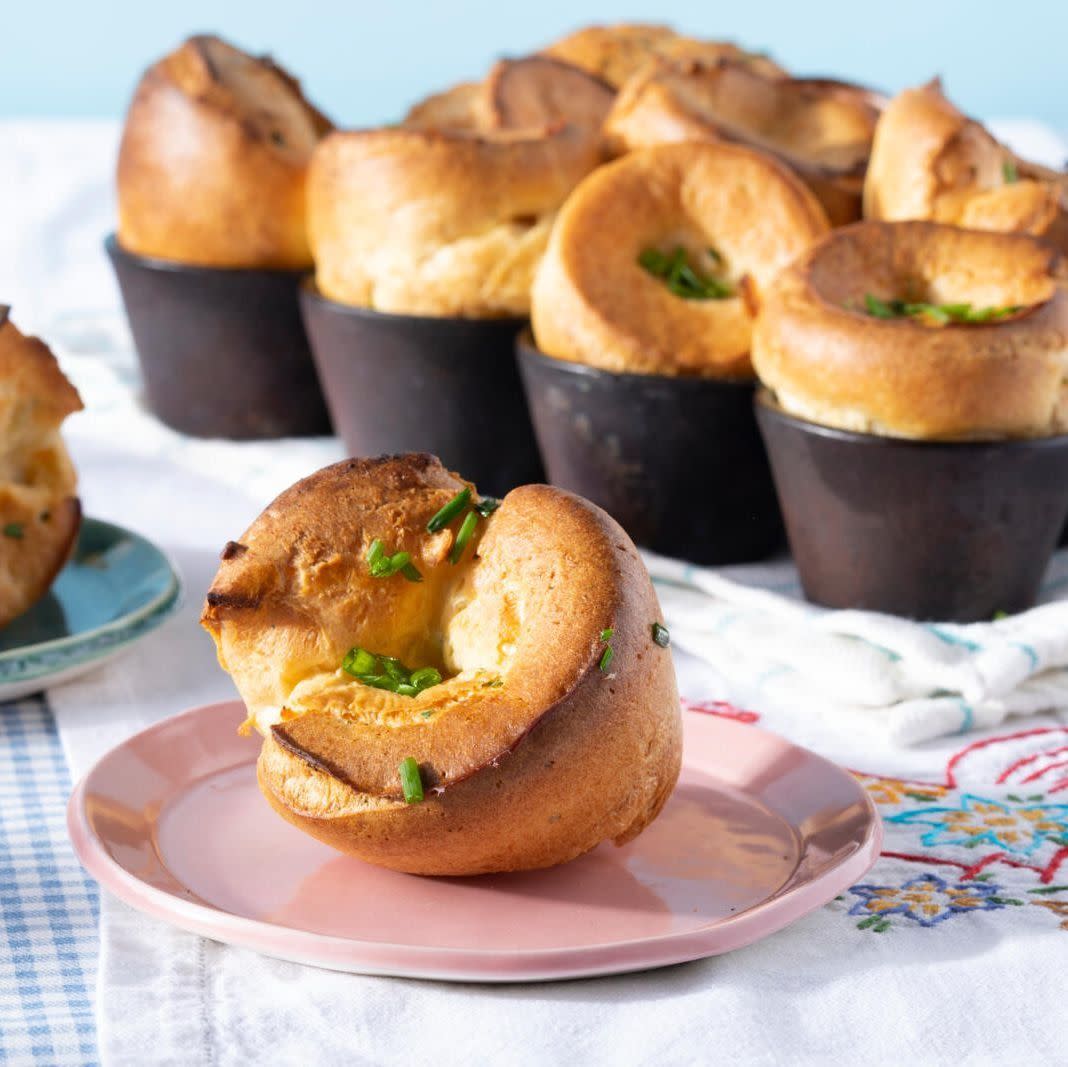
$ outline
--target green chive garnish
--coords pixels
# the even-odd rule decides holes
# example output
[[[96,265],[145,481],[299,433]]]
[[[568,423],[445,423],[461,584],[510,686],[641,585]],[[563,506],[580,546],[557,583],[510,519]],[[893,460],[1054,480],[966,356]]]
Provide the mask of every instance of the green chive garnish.
[[[24,538],[24,526],[20,523],[15,522],[7,524],[3,527],[3,533],[5,537],[20,540]]]
[[[376,654],[360,647],[353,647],[343,659],[342,669],[366,686],[394,692],[400,695],[411,697],[442,682],[442,676],[436,668],[425,667],[410,671],[398,658]]]
[[[662,648],[667,648],[670,643],[670,635],[668,629],[659,622],[654,622],[651,627],[652,633],[652,638],[655,644]]]
[[[405,801],[410,804],[423,802],[424,794],[420,771],[418,764],[414,757],[406,757],[399,766],[399,774]]]
[[[925,302],[908,302],[900,300],[882,300],[869,293],[864,296],[864,309],[868,314],[881,319],[915,318],[923,320],[934,325],[943,326],[950,323],[961,324],[979,324],[999,320],[1015,314],[1024,309],[1020,305],[977,308],[969,303],[934,304]]]
[[[484,683],[483,684],[483,688],[498,688],[503,686],[503,679],[498,676]]]
[[[665,283],[670,292],[681,298],[697,300],[722,299],[734,295],[731,287],[716,278],[704,276],[688,262],[685,249],[678,245],[670,256],[654,248],[645,249],[639,254],[637,262],[646,272]],[[722,266],[722,256],[714,249],[709,248],[707,253],[717,267]]]
[[[1005,160],[1002,165],[1002,172],[1005,183],[1010,184],[1016,183],[1019,179],[1018,169],[1014,160]]]
[[[393,554],[388,554],[383,541],[375,539],[371,544],[366,558],[370,575],[375,578],[388,578],[400,572],[409,582],[421,582],[423,577],[411,561],[411,554],[403,550]]]
[[[467,505],[471,496],[471,489],[465,488],[458,493],[431,518],[427,524],[427,530],[431,533],[437,533],[444,529]]]
[[[600,640],[606,644],[599,662],[599,668],[603,673],[607,671],[614,657],[614,652],[610,643],[614,635],[614,628],[605,628],[600,633]]]
[[[491,497],[484,497],[475,505],[475,509],[481,517],[487,518],[495,512],[500,506],[501,500]]]
[[[435,686],[441,683],[442,679],[440,672],[432,667],[425,667],[412,672],[410,676],[411,683],[418,691]]]
[[[460,527],[449,555],[450,563],[454,565],[458,563],[472,537],[479,518],[477,511],[472,509],[466,515]]]

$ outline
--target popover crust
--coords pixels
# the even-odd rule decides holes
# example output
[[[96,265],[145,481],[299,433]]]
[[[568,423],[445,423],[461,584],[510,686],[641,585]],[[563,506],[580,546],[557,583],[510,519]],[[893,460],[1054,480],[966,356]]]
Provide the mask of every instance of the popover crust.
[[[816,198],[795,175],[769,156],[744,147],[722,143],[682,143],[637,150],[597,170],[582,182],[562,209],[533,289],[532,322],[537,345],[547,355],[619,372],[745,377],[751,375],[750,350],[753,318],[764,288],[783,267],[828,230],[827,220]],[[698,256],[714,248],[735,294],[724,299],[683,300],[639,265],[639,256],[650,247],[668,252],[679,246]]]
[[[980,124],[966,117],[945,96],[938,81],[902,92],[889,103],[878,123],[864,190],[864,216],[884,220],[933,220],[975,229],[1042,235],[1068,251],[1064,176],[1021,161],[995,140]]]
[[[588,26],[573,33],[542,49],[544,53],[589,71],[615,88],[619,88],[630,78],[660,61],[714,63],[723,57],[744,63],[759,72],[770,76],[783,75],[785,70],[765,55],[746,51],[731,42],[702,40],[682,35],[665,25],[649,24],[618,24],[610,26]]]
[[[1068,430],[1068,296],[1057,282],[1058,253],[1028,236],[967,230],[927,222],[865,222],[833,232],[784,272],[769,290],[754,335],[753,361],[759,376],[786,412],[829,426],[889,436],[930,439],[990,439],[1058,434]],[[883,300],[901,299],[941,304],[969,303],[978,308],[1021,307],[1021,312],[992,322],[932,327],[910,318],[880,319],[863,312],[867,293]]]
[[[528,314],[532,276],[546,245],[555,213],[576,183],[600,162],[599,140],[576,126],[482,132],[397,128],[330,134],[316,150],[309,173],[308,218],[318,289],[331,300],[386,312],[473,318]]]
[[[66,416],[83,408],[78,393],[63,374],[49,348],[37,338],[24,336],[8,317],[8,308],[0,306],[0,626],[23,614],[46,593],[73,550],[81,519],[74,468],[59,432]]]
[[[330,122],[305,100],[296,81],[268,58],[253,58],[216,37],[197,35],[148,69],[142,77],[127,115],[118,160],[118,240],[129,252],[196,265],[225,268],[301,269],[312,265],[305,224],[305,174],[316,141],[330,128]]]
[[[580,68],[548,56],[537,55],[498,61],[483,82],[466,82],[431,96],[414,105],[406,115],[403,125],[418,128],[482,131],[497,129],[537,129],[563,122],[588,130],[597,137],[615,96],[614,90],[600,79]]]
[[[722,60],[712,65],[659,63],[632,78],[623,86],[606,121],[604,133],[616,152],[669,142],[723,140],[741,143],[770,153],[798,173],[819,198],[833,226],[859,220],[864,173],[878,114],[874,93],[842,83],[766,76],[735,60]]]
[[[565,861],[609,839],[621,842],[637,834],[659,811],[677,780],[681,752],[680,715],[670,655],[652,642],[651,625],[661,617],[652,584],[633,545],[613,519],[579,497],[544,485],[514,489],[485,521],[458,566],[446,562],[458,522],[432,536],[426,521],[467,484],[430,456],[414,455],[344,462],[324,469],[282,494],[225,554],[202,617],[263,738],[259,782],[269,801],[285,818],[328,844],[383,866],[423,874],[468,874],[546,866]],[[445,680],[411,698],[368,687],[339,669],[347,650],[356,645],[416,667],[435,665]],[[424,581],[371,578],[365,558],[373,538],[410,553]],[[420,804],[404,804],[397,765],[408,756],[418,760],[427,798]],[[610,668],[600,670],[606,629],[612,629]]]

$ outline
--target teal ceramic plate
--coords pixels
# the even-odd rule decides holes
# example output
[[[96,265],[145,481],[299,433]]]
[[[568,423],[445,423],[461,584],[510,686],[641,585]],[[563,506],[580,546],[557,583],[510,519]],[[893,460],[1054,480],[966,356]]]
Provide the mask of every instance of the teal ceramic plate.
[[[178,608],[181,598],[181,582],[173,565],[159,549],[140,536],[117,525],[89,518],[83,521],[74,556],[61,571],[48,594],[27,613],[0,630],[0,700],[15,699],[82,674],[115,655],[158,626]]]

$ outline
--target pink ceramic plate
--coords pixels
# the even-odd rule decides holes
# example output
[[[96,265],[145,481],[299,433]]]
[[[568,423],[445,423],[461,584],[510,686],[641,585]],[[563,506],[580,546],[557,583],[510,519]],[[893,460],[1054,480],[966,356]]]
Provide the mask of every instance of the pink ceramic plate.
[[[83,779],[70,800],[68,822],[75,850],[90,873],[115,896],[150,915],[213,939],[250,947],[269,955],[337,970],[452,980],[548,980],[637,970],[718,954],[761,939],[828,901],[864,874],[878,854],[882,831],[875,810],[857,781],[833,764],[770,733],[731,720],[685,712],[684,768],[679,785],[661,817],[636,840],[620,849],[608,844],[567,865],[546,871],[460,879],[424,878],[380,870],[334,852],[281,821],[259,794],[254,773],[259,742],[235,734],[245,708],[233,701],[199,708],[157,724],[114,749]]]

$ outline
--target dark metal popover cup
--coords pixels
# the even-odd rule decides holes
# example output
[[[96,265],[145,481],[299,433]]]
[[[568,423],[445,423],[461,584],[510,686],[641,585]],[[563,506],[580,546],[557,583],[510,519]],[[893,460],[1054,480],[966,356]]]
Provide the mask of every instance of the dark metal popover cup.
[[[526,320],[433,317],[387,313],[340,303],[322,297],[309,277],[301,287],[300,300],[311,345],[334,423],[350,454],[361,456],[421,451],[436,454],[449,469],[461,471],[484,492],[500,496],[516,486],[545,480],[514,357],[514,339]]]
[[[296,294],[302,272],[202,267],[136,255],[123,249],[113,234],[105,240],[105,248],[115,270],[142,371],[147,405],[161,420],[178,431],[201,437],[256,439],[328,434],[331,428],[302,323]]]
[[[791,548],[807,598],[828,607],[874,610],[917,619],[966,622],[988,620],[1000,612],[1012,613],[1032,607],[1068,511],[1068,436],[985,442],[942,442],[894,438],[831,428],[788,415],[763,390],[757,397],[757,416],[768,448]]]
[[[576,492],[604,508],[644,547],[707,565],[759,560],[773,554],[783,543],[781,520],[765,451],[753,414],[754,385],[748,382],[612,372],[546,356],[537,349],[528,331],[519,338],[518,350],[520,366],[543,458],[551,483]]]

